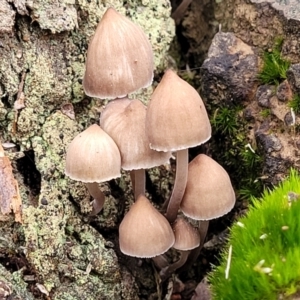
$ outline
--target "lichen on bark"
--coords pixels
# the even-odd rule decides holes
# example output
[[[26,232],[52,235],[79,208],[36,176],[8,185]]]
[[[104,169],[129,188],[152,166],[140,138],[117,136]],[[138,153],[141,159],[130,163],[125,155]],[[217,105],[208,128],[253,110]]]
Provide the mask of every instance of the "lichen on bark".
[[[174,25],[170,17],[170,4],[168,0],[158,1],[127,1],[125,7],[121,0],[108,1],[85,0],[45,1],[16,0],[4,2],[14,14],[9,20],[13,25],[5,31],[0,29],[0,122],[1,142],[12,142],[16,144],[19,151],[27,153],[31,151],[34,155],[34,163],[40,178],[39,194],[32,197],[30,187],[24,185],[24,176],[28,175],[15,170],[23,203],[23,223],[15,234],[20,236],[16,247],[22,249],[28,266],[34,274],[34,283],[42,284],[45,289],[41,293],[50,293],[52,299],[98,299],[100,294],[102,299],[138,299],[138,289],[134,277],[123,267],[119,264],[115,251],[117,247],[113,242],[105,240],[98,230],[116,231],[122,212],[117,206],[124,200],[111,190],[111,185],[100,184],[108,199],[102,214],[94,219],[92,228],[88,214],[91,209],[89,196],[84,186],[67,178],[64,174],[64,164],[66,149],[71,140],[82,130],[91,124],[97,122],[105,101],[91,99],[85,96],[82,86],[85,59],[88,42],[107,7],[112,6],[141,26],[149,36],[154,49],[156,72],[161,72],[165,67],[168,48],[174,34]],[[74,107],[75,119],[70,118],[61,111],[61,105],[70,102]],[[24,96],[25,108],[15,109],[14,105],[21,91]],[[0,227],[8,231],[8,221],[14,224],[12,217],[0,219]],[[146,102],[152,89],[138,93],[139,97]],[[13,245],[13,234],[6,234],[9,242]],[[22,294],[27,294],[26,286],[24,282]],[[0,276],[8,271],[1,267]],[[117,182],[118,190],[126,193]],[[15,284],[13,280],[8,279],[11,286]],[[35,294],[32,299],[38,299]],[[35,287],[36,295],[39,290]]]

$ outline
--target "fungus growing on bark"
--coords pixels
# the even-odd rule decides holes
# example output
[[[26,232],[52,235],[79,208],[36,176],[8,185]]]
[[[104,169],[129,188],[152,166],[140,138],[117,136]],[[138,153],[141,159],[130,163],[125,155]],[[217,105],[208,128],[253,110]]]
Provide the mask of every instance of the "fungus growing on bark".
[[[155,209],[149,201],[144,195],[140,195],[122,221],[119,228],[119,234],[120,250],[125,254],[131,256],[143,258],[151,258],[163,254],[173,245],[175,240],[173,230],[165,217]]]
[[[186,266],[190,266],[197,258],[203,245],[209,224],[209,220],[217,218],[222,216],[229,212],[233,207],[235,203],[235,194],[228,175],[224,168],[211,158],[204,154],[200,154],[193,159],[189,164],[188,169],[188,179],[184,195],[180,207],[182,211],[186,216],[199,221],[199,231],[201,240],[201,244],[190,253]]]
[[[98,25],[95,33],[90,42],[87,53],[86,68],[83,81],[83,86],[85,91],[88,96],[104,99],[105,98],[112,99],[117,98],[121,98],[141,88],[148,87],[152,82],[154,65],[152,47],[146,35],[140,27],[124,16],[120,14],[113,8],[108,8]]]
[[[97,183],[107,181],[121,176],[120,172],[121,166],[121,162],[120,153],[117,146],[111,137],[101,129],[98,125],[94,124],[76,136],[70,144],[67,150],[66,157],[66,163],[65,172],[67,176],[74,180],[84,182],[86,185],[92,197],[94,198],[92,215],[95,215],[102,210],[104,202],[104,195],[100,190]]]
[[[189,163],[188,170],[188,179],[184,195],[180,207],[183,213],[190,218],[197,220],[209,220],[223,216],[231,210],[235,203],[235,194],[228,175],[224,168],[211,158],[204,154],[200,154]]]
[[[175,237],[175,241],[172,247],[175,249],[180,251],[180,256],[179,260],[168,266],[167,266],[160,271],[160,276],[163,281],[167,279],[173,273],[179,268],[184,265],[189,255],[191,250],[199,246],[200,244],[200,236],[198,230],[192,226],[189,222],[182,217],[178,217],[175,221],[172,227]]]
[[[119,149],[121,154],[121,165],[124,170],[133,171],[135,179],[134,181],[135,199],[141,194],[145,194],[145,169],[151,168],[157,166],[167,163],[171,156],[171,152],[160,152],[153,150],[149,147],[149,141],[145,131],[146,107],[142,102],[136,99],[134,100],[130,100],[127,98],[111,101],[105,108],[101,115],[100,122],[102,128],[113,138]]]
[[[151,97],[150,103],[147,112],[146,123],[147,133],[150,143],[151,148],[158,151],[177,151],[176,158],[176,176],[173,190],[166,213],[166,216],[170,223],[175,221],[180,203],[185,189],[187,179],[188,159],[188,148],[197,146],[206,142],[211,136],[211,127],[203,101],[197,92],[193,87],[183,80],[172,70],[167,70]]]

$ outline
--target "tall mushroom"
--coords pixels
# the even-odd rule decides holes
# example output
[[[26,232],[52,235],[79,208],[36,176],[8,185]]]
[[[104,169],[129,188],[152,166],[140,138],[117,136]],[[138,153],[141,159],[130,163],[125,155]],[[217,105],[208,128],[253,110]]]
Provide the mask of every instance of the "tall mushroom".
[[[158,151],[177,151],[176,158],[176,174],[174,186],[167,210],[166,216],[170,223],[175,221],[181,200],[186,186],[188,165],[188,148],[197,146],[206,142],[211,136],[211,126],[209,120],[203,101],[197,92],[193,87],[183,80],[172,70],[167,70],[151,97],[150,103],[148,107],[146,121],[146,128],[151,148]]]
[[[67,176],[74,180],[84,182],[88,188],[89,192],[94,199],[93,204],[93,210],[91,214],[94,215],[102,210],[104,202],[104,195],[100,190],[97,183],[107,181],[121,176],[120,172],[121,166],[121,162],[120,153],[117,146],[111,137],[101,129],[99,125],[93,124],[74,138],[68,147],[66,157],[66,163],[65,172]]]
[[[160,152],[153,150],[149,147],[149,141],[146,135],[145,129],[146,111],[146,107],[140,100],[130,100],[127,98],[112,101],[107,105],[101,115],[100,120],[101,127],[114,139],[121,153],[121,165],[124,170],[133,171],[135,179],[134,181],[135,199],[141,194],[145,194],[145,169],[151,168],[157,166],[167,163],[171,156],[171,152]]]
[[[108,98],[108,99],[121,98],[136,90],[149,86],[152,82],[154,65],[152,47],[146,35],[140,27],[124,16],[120,14],[114,9],[110,7],[106,11],[98,25],[95,33],[90,42],[87,53],[86,68],[83,81],[83,86],[87,95],[101,99]]]

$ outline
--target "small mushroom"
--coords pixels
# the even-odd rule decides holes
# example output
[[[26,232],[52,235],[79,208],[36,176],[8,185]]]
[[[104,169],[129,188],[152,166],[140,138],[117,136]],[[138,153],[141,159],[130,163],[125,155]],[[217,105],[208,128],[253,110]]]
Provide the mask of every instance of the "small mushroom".
[[[173,223],[176,219],[180,203],[186,186],[188,165],[188,148],[197,146],[206,142],[211,136],[211,127],[203,101],[197,92],[193,87],[183,80],[172,70],[167,70],[151,97],[147,112],[146,123],[147,133],[150,143],[151,148],[158,151],[177,151],[176,158],[176,174],[174,186],[167,210],[166,216],[170,223]]]
[[[172,264],[163,268],[160,272],[160,276],[162,281],[166,280],[173,273],[179,268],[183,266],[187,260],[191,250],[199,246],[200,244],[200,236],[198,230],[194,227],[186,220],[182,217],[178,217],[175,221],[172,227],[174,232],[175,238],[175,242],[172,247],[175,249],[180,251],[181,255],[179,260]]]
[[[90,42],[87,53],[86,68],[83,81],[83,86],[85,91],[88,96],[104,99],[105,98],[110,99],[121,98],[141,88],[147,87],[152,84],[153,76],[154,62],[152,48],[150,43],[146,35],[140,27],[111,7],[106,11],[98,25],[95,33]]]
[[[160,152],[153,150],[149,147],[149,141],[145,131],[146,107],[142,102],[136,99],[131,101],[127,98],[112,101],[107,105],[101,115],[100,122],[102,128],[113,138],[119,149],[121,154],[121,165],[124,170],[132,171],[134,174],[134,181],[135,199],[141,194],[145,194],[145,169],[150,168],[164,164],[168,162],[171,156],[171,152]]]
[[[120,225],[119,230],[119,240],[121,252],[127,255],[142,258],[150,258],[161,255],[173,246],[175,240],[173,230],[165,217],[154,208],[150,202],[144,195],[140,195],[136,201],[131,207],[129,211],[125,216]]]
[[[235,203],[235,195],[229,176],[222,166],[205,154],[199,154],[189,163],[188,170],[188,179],[184,195],[180,207],[183,213],[190,218],[197,220],[211,220],[222,216],[229,212],[233,207]]]
[[[66,163],[65,172],[67,176],[74,180],[84,182],[86,185],[91,195],[94,199],[93,204],[93,210],[91,214],[94,215],[102,210],[104,203],[104,195],[100,190],[97,183],[107,181],[121,176],[120,172],[121,166],[121,162],[120,153],[117,146],[111,137],[101,129],[98,125],[94,124],[76,136],[72,141],[68,147],[66,155]]]
[[[220,217],[228,213],[234,206],[236,198],[229,176],[223,167],[211,158],[204,154],[200,154],[193,159],[189,164],[188,169],[188,179],[184,195],[180,207],[182,211],[186,216],[199,221],[199,231],[201,240],[201,244],[196,248],[191,251],[187,262],[184,267],[185,269],[193,263],[197,258],[202,248],[209,224],[209,220]]]

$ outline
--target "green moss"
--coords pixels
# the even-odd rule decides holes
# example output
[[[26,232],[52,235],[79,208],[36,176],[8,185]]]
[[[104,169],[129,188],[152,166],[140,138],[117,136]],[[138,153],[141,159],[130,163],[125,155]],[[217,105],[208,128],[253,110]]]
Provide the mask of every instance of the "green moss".
[[[264,118],[268,118],[266,117],[270,116],[271,112],[271,109],[267,108],[263,109],[260,113],[260,115]]]
[[[279,38],[278,38],[275,43],[274,47],[271,51],[267,51],[264,53],[263,60],[263,67],[261,72],[259,73],[258,78],[263,84],[275,84],[277,85],[286,78],[286,73],[290,65],[290,62],[282,57],[281,54],[281,50],[283,42],[283,40]]]
[[[298,114],[300,113],[300,95],[296,94],[289,103],[289,107],[292,108],[295,113]]]
[[[216,109],[213,117],[211,121],[215,129],[223,134],[227,134],[231,135],[235,133],[237,131],[238,127],[238,122],[236,114],[240,109],[238,107],[234,109],[227,107],[222,107]]]
[[[253,204],[246,216],[243,217],[232,227],[227,248],[222,254],[220,266],[216,267],[209,277],[211,282],[214,299],[230,300],[235,299],[251,300],[272,299],[292,299],[288,297],[300,291],[300,227],[299,223],[300,207],[300,177],[298,173],[292,170],[290,174],[289,178],[272,191],[266,190],[261,199],[253,199]],[[228,276],[227,280],[225,277],[226,267],[228,270],[228,255],[230,246],[232,249],[232,255]]]
[[[211,119],[214,135],[213,142],[215,151],[214,156],[215,159],[222,164],[231,177],[234,186],[237,191],[239,198],[248,198],[249,195],[259,196],[262,191],[262,182],[258,179],[261,175],[262,161],[263,157],[259,153],[254,142],[251,141],[247,136],[247,125],[242,116],[242,107],[235,105],[220,107],[215,110]]]

